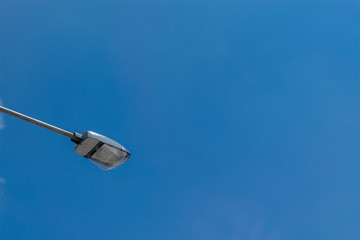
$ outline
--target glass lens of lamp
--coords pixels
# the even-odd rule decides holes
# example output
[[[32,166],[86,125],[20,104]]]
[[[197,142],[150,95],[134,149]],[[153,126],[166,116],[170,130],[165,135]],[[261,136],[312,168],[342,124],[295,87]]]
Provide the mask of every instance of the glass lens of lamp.
[[[127,152],[123,151],[120,149],[105,144],[97,150],[91,157],[90,160],[94,160],[92,161],[99,167],[104,170],[108,170],[116,167],[120,165],[126,161],[129,157],[129,155]]]

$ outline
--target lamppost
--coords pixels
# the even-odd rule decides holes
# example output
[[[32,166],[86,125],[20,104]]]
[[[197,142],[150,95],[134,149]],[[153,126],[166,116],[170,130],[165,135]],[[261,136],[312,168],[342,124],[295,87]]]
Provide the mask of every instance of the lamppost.
[[[76,133],[77,132],[72,133],[54,126],[30,117],[12,110],[6,108],[0,105],[0,112],[4,113],[28,122],[34,124],[62,135],[70,138],[72,142],[76,144],[75,148],[75,152],[81,155],[90,160],[99,167],[104,170],[109,170],[118,166],[122,165],[130,156],[130,152],[127,150],[120,144],[111,139],[91,131],[86,131],[82,134]]]

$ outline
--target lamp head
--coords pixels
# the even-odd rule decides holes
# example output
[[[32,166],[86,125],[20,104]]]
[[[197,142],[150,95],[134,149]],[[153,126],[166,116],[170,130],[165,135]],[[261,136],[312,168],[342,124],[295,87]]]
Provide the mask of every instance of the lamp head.
[[[91,131],[86,131],[81,135],[81,139],[76,143],[75,152],[87,158],[93,162],[97,166],[103,170],[109,170],[118,166],[122,165],[130,156],[130,152],[127,150],[120,144],[106,137]]]

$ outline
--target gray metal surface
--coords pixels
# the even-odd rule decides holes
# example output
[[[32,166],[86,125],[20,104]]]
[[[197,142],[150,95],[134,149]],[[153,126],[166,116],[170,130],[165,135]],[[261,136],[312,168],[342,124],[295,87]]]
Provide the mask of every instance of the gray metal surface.
[[[86,131],[82,134],[82,138],[85,139],[90,138],[97,139],[99,141],[109,145],[117,148],[121,150],[129,153],[129,151],[122,146],[122,145],[115,141],[109,138],[94,132],[90,131]]]
[[[7,114],[20,119],[39,126],[54,132],[58,133],[62,135],[70,138],[74,141],[80,141],[79,134],[70,132],[51,125],[46,123],[30,117],[12,110],[6,108],[2,106],[0,106],[0,112]]]
[[[99,142],[99,140],[91,138],[84,138],[80,143],[76,145],[75,150],[75,152],[85,157]]]
[[[78,142],[75,148],[75,152],[81,155],[90,160],[97,166],[104,170],[109,170],[116,167],[121,165],[127,161],[130,156],[130,152],[123,147],[122,145],[111,139],[97,133],[90,131],[86,131],[82,134],[82,138],[80,142]]]
[[[113,140],[109,138],[94,132],[90,131],[86,131],[82,134],[82,138],[81,141],[77,143],[75,150],[75,152],[83,156],[85,156],[99,143],[101,143],[109,145],[121,150],[122,151],[128,153],[130,156],[130,152],[124,147],[120,144]]]

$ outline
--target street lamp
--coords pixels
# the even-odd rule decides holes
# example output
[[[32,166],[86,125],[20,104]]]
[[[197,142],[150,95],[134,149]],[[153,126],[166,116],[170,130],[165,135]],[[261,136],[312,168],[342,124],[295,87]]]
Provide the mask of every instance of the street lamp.
[[[91,131],[86,131],[82,134],[76,133],[77,132],[72,133],[38,120],[6,108],[0,105],[0,112],[1,112],[26,121],[57,133],[70,138],[76,145],[75,148],[75,152],[87,158],[93,162],[97,166],[104,170],[109,170],[118,166],[122,165],[130,156],[130,152],[127,150],[120,144],[111,139]]]

